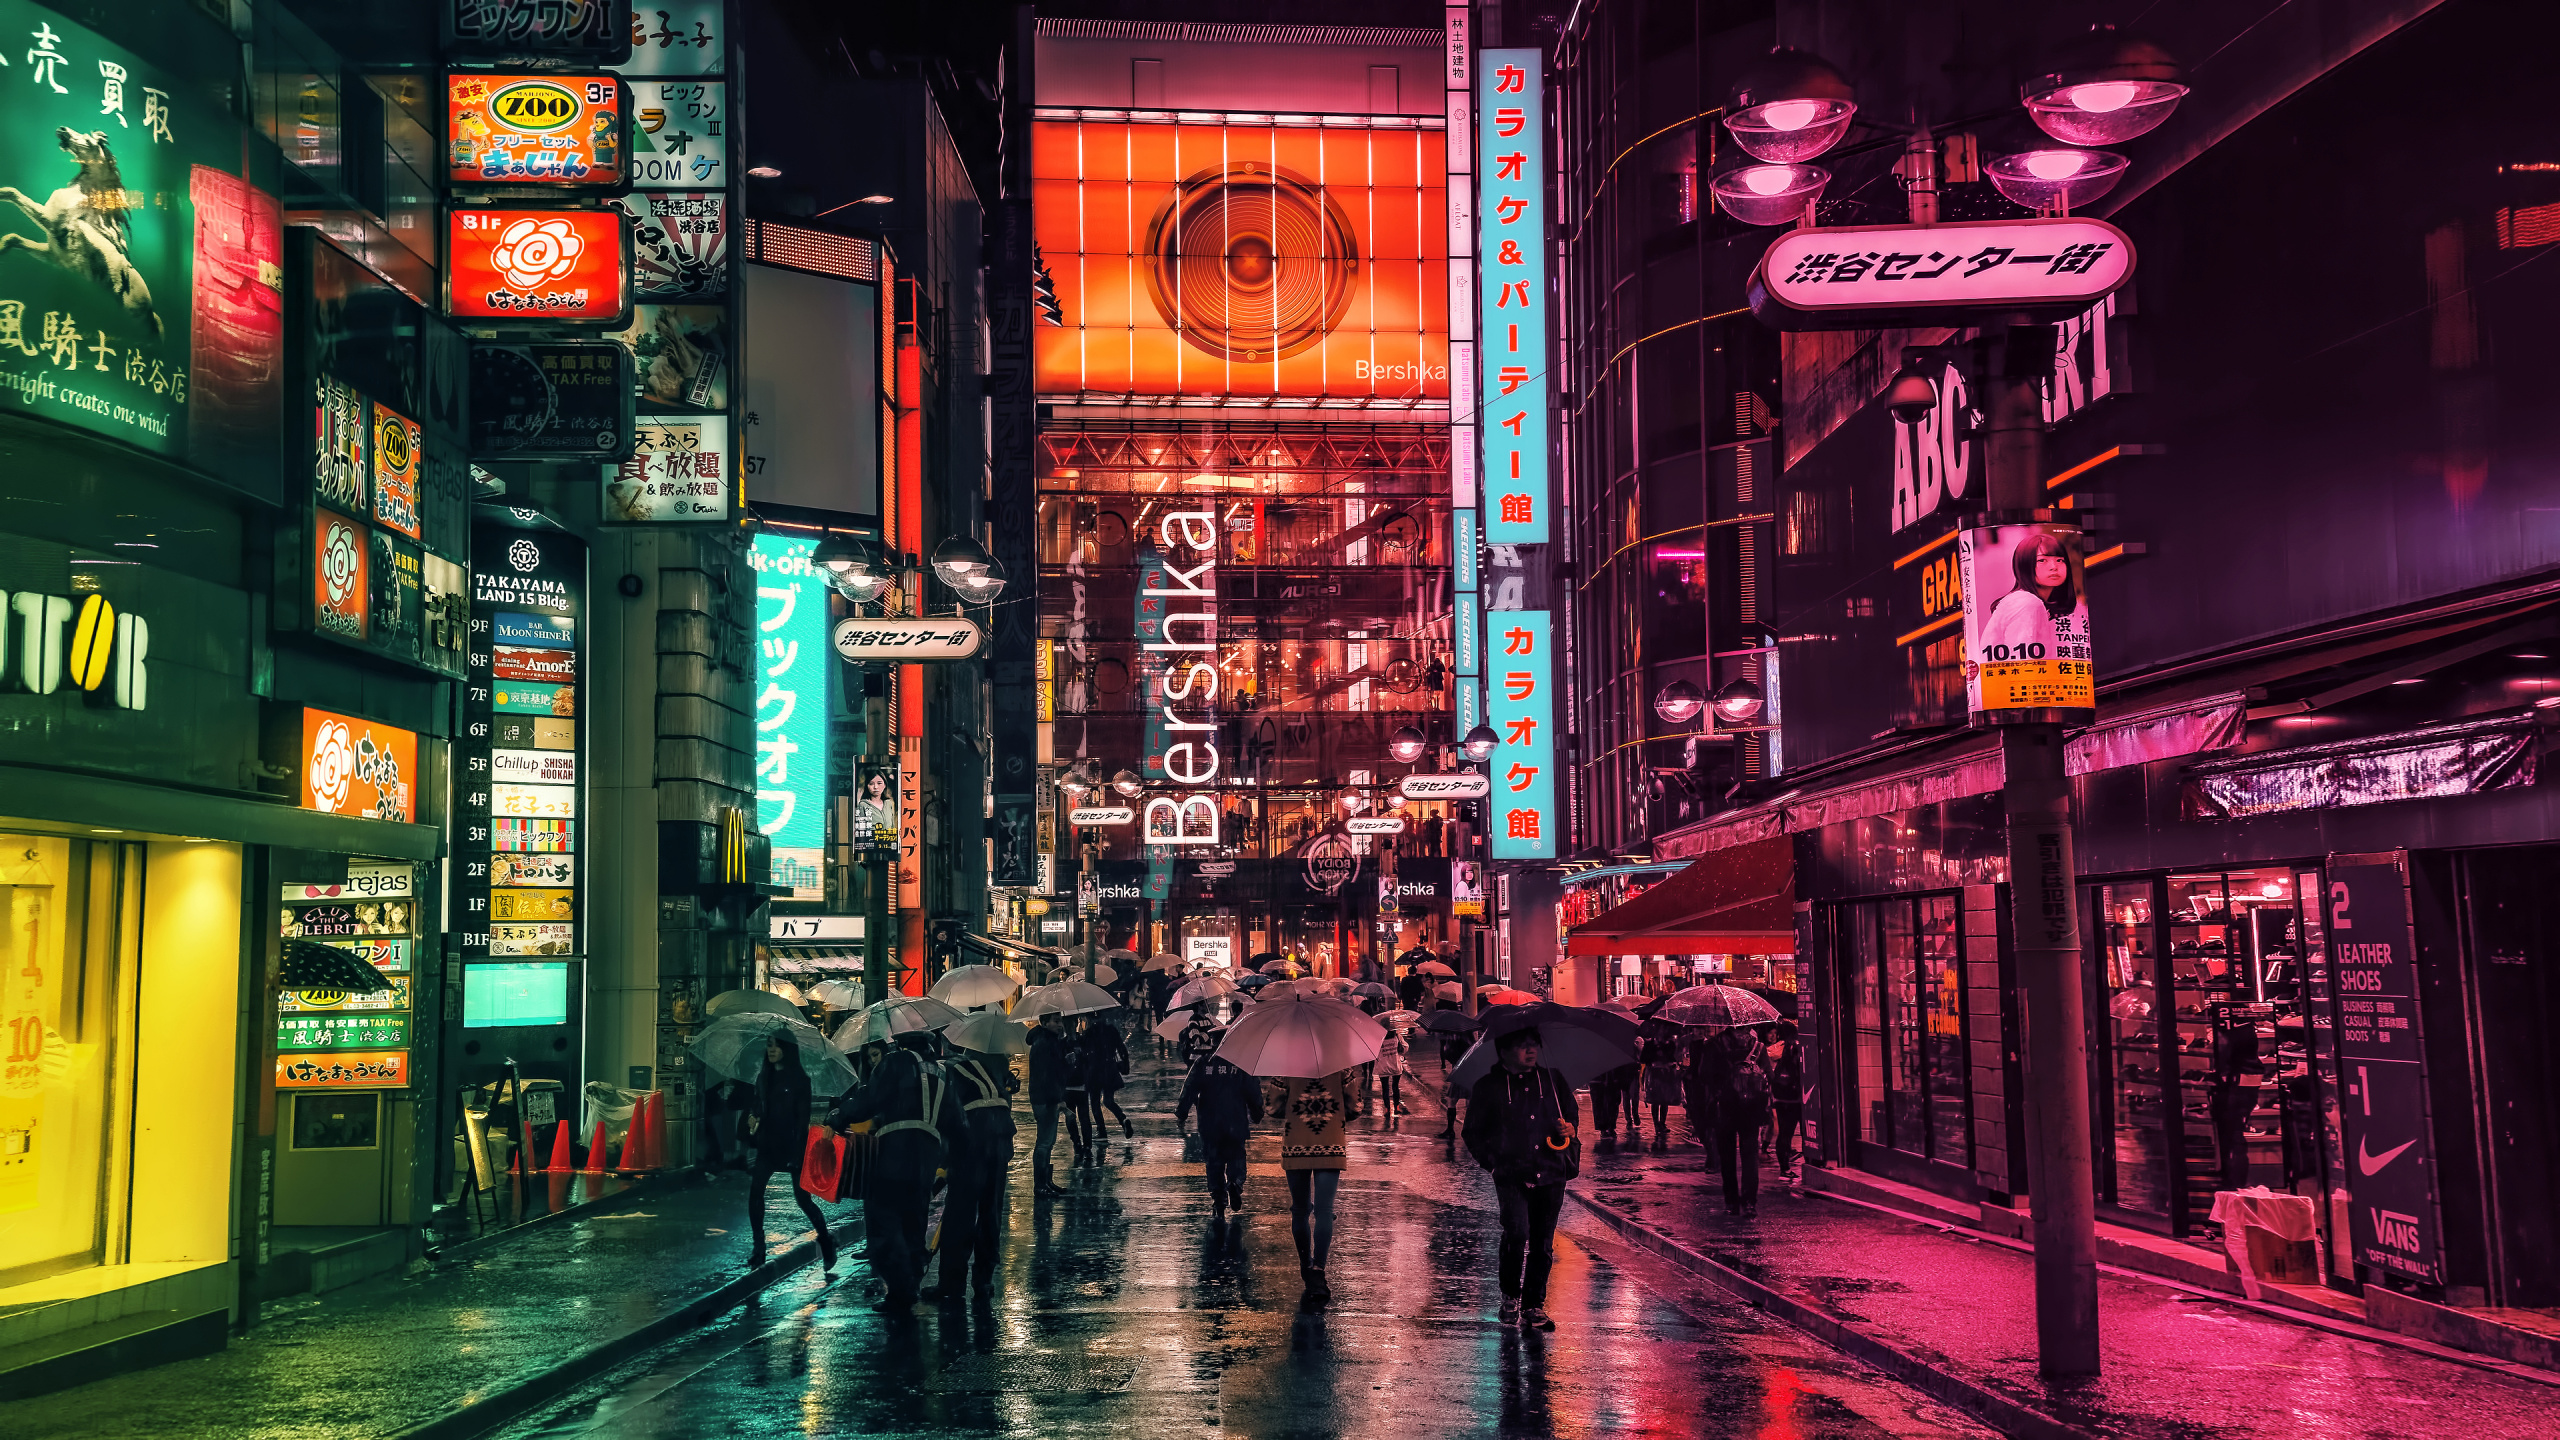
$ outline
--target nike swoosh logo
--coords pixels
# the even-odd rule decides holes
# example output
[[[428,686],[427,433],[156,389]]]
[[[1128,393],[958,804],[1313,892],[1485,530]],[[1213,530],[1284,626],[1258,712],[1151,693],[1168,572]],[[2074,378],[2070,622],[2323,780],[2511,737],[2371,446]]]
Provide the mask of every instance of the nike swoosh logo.
[[[2357,1156],[2359,1171],[2365,1176],[2370,1177],[2389,1165],[2397,1157],[2416,1143],[2414,1139],[2394,1147],[2378,1156],[2369,1153],[2365,1141],[2360,1137]]]

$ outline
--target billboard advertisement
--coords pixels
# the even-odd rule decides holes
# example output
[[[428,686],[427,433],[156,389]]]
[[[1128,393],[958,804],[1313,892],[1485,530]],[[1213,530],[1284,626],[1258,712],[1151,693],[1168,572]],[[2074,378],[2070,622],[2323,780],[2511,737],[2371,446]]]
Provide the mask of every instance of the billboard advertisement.
[[[815,535],[765,531],[754,539],[748,560],[756,575],[758,641],[755,778],[758,826],[770,841],[778,871],[785,857],[797,862],[791,873],[807,877],[806,886],[795,884],[795,899],[824,899],[820,862],[827,839],[825,822],[829,677],[835,666],[826,641],[829,587],[809,562],[818,542]]]
[[[300,806],[318,812],[415,823],[417,817],[418,735],[407,730],[316,709],[304,709],[302,721]]]
[[[455,73],[448,76],[447,179],[453,185],[619,187],[625,178],[627,98],[621,81],[613,75],[500,75]]]
[[[1547,430],[1550,388],[1546,333],[1548,300],[1543,178],[1542,59],[1539,49],[1484,50],[1478,60],[1477,140],[1480,162],[1477,225],[1482,281],[1476,291],[1485,465],[1482,476],[1485,542],[1492,545],[1543,544],[1550,540]]]
[[[2094,684],[2087,603],[2078,529],[2069,525],[2036,523],[1972,526],[1959,532],[1957,544],[1964,619],[1964,671],[1969,713],[1979,720],[2005,716],[2044,718],[2049,711],[2094,712]]]
[[[1276,398],[1397,406],[1448,398],[1446,144],[1440,132],[1407,127],[1044,120],[1033,125],[1035,241],[1064,313],[1064,326],[1038,326],[1035,373],[1041,394],[1177,394],[1251,401]]]
[[[619,210],[574,211],[454,208],[448,212],[445,314],[456,318],[621,324],[631,313],[629,216]]]
[[[1553,679],[1551,611],[1487,611],[1487,721],[1501,738],[1491,762],[1492,819],[1491,852],[1495,860],[1555,858],[1560,828],[1555,803],[1555,744],[1551,722]]]
[[[471,665],[462,692],[462,724],[454,742],[452,923],[467,956],[572,954],[577,952],[578,825],[582,750],[575,695],[584,652],[579,647],[586,557],[579,543],[557,532],[486,525],[475,529]]]

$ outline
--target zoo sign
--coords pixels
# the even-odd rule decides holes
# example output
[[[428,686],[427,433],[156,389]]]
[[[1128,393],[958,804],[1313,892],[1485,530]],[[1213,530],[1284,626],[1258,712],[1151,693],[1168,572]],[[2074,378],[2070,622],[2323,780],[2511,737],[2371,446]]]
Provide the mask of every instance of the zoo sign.
[[[614,75],[503,75],[456,73],[448,76],[447,137],[447,179],[454,185],[616,190],[627,182],[627,88]]]
[[[282,402],[282,225],[276,201],[242,179],[241,129],[197,81],[176,78],[54,10],[20,0],[0,0],[0,32],[12,36],[0,101],[0,297],[0,406],[90,431],[268,492],[276,485]]]

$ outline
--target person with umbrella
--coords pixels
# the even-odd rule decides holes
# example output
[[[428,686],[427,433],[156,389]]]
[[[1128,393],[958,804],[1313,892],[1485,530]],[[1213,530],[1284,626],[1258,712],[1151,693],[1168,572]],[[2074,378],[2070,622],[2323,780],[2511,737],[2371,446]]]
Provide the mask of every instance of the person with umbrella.
[[[1638,1056],[1642,1071],[1642,1095],[1653,1120],[1653,1151],[1662,1152],[1668,1149],[1668,1116],[1673,1105],[1684,1102],[1685,1075],[1679,1026],[1657,1017],[1645,1020],[1639,1033]],[[1632,1123],[1630,1128],[1640,1130],[1640,1126]]]
[[[897,1032],[887,1051],[859,1088],[847,1092],[827,1116],[828,1126],[840,1130],[864,1120],[873,1121],[873,1155],[864,1181],[864,1217],[871,1264],[886,1290],[873,1308],[884,1313],[905,1313],[918,1301],[926,1258],[926,1230],[934,1176],[946,1157],[945,1136],[957,1144],[967,1125],[944,1069],[932,1059],[940,1040],[931,1029],[919,1028]]]
[[[981,1301],[992,1297],[1016,1128],[1009,1099],[1018,1087],[1009,1063],[993,1053],[957,1048],[945,1067],[962,1111],[962,1128],[950,1144],[952,1163],[939,1248],[941,1280],[924,1298],[957,1301],[967,1287]],[[1000,1015],[974,1016],[944,1033],[953,1042],[1003,1043],[1014,1039],[993,1027],[1010,1025]]]
[[[1211,1013],[1211,1007],[1218,1003],[1213,999],[1197,1001],[1188,1023],[1178,1038],[1177,1052],[1186,1068],[1196,1065],[1199,1060],[1215,1053],[1222,1038]]]
[[[1283,1121],[1282,1166],[1290,1190],[1292,1237],[1299,1255],[1306,1299],[1320,1306],[1332,1298],[1326,1278],[1338,1184],[1347,1162],[1347,1122],[1350,1112],[1349,1067],[1315,1078],[1285,1077],[1282,1081],[1280,1113]],[[1338,1003],[1319,1000],[1305,1003]]]
[[[1081,1015],[1065,1016],[1062,1036],[1062,1100],[1067,1134],[1071,1144],[1074,1166],[1082,1167],[1099,1163],[1100,1135],[1087,1123],[1090,1089],[1087,1070],[1089,1052],[1085,1049],[1083,1031],[1091,1018]]]
[[[1106,1109],[1118,1119],[1126,1138],[1134,1138],[1134,1128],[1115,1098],[1129,1067],[1128,1050],[1116,1024],[1102,1014],[1085,1016],[1085,1028],[1079,1039],[1082,1054],[1081,1071],[1085,1083],[1087,1129],[1093,1152],[1093,1163],[1100,1164],[1108,1128],[1104,1116]]]
[[[1541,1066],[1541,1033],[1535,1025],[1522,1025],[1493,1037],[1499,1062],[1471,1090],[1463,1135],[1470,1155],[1494,1177],[1502,1227],[1498,1263],[1502,1319],[1545,1331],[1555,1328],[1543,1305],[1553,1261],[1553,1240],[1567,1181],[1578,1175],[1577,1110],[1571,1086],[1558,1071]]]
[[[1401,1082],[1412,1070],[1408,1059],[1410,1043],[1403,1025],[1390,1025],[1374,1067],[1380,1090],[1381,1112],[1390,1119],[1409,1113],[1409,1108],[1401,1097]]]
[[[1797,1140],[1801,1127],[1804,1108],[1805,1083],[1796,1022],[1782,1020],[1775,1028],[1775,1038],[1769,1046],[1771,1103],[1774,1125],[1774,1156],[1782,1179],[1792,1180],[1798,1178]]]
[[[1034,1174],[1034,1195],[1039,1198],[1057,1198],[1068,1193],[1054,1183],[1051,1157],[1058,1131],[1059,1113],[1067,1098],[1066,1086],[1073,1059],[1068,1039],[1052,1021],[1058,1017],[1042,1012],[1026,1036],[1028,1097],[1035,1115]]]
[[[1752,1028],[1732,1025],[1692,1044],[1689,1102],[1693,1126],[1705,1137],[1720,1172],[1728,1214],[1741,1219],[1755,1218],[1759,1176],[1758,1131],[1770,1118],[1771,1087],[1765,1050]]]
[[[1213,1203],[1212,1224],[1224,1222],[1230,1207],[1240,1216],[1244,1213],[1245,1149],[1252,1125],[1264,1120],[1265,1110],[1259,1081],[1240,1067],[1206,1052],[1192,1064],[1176,1105],[1177,1129],[1183,1128],[1194,1107],[1198,1109],[1207,1179]]]
[[[809,1193],[797,1184],[807,1150],[812,1116],[811,1079],[794,1049],[780,1033],[769,1036],[745,1114],[748,1219],[750,1223],[752,1263],[760,1265],[766,1257],[765,1204],[771,1176],[780,1171],[792,1180],[791,1193],[816,1233],[824,1272],[831,1272],[838,1253],[824,1216]]]

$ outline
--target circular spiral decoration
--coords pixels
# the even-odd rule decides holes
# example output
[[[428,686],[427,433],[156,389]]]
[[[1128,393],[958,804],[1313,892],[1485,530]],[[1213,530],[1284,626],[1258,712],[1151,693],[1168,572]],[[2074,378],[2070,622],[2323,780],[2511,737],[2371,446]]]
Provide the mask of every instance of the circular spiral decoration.
[[[1145,272],[1150,297],[1164,321],[1193,345],[1230,361],[1265,362],[1296,355],[1318,343],[1342,317],[1355,293],[1361,267],[1356,238],[1341,208],[1310,182],[1264,163],[1238,162],[1200,171],[1179,183],[1151,221],[1146,234]]]

